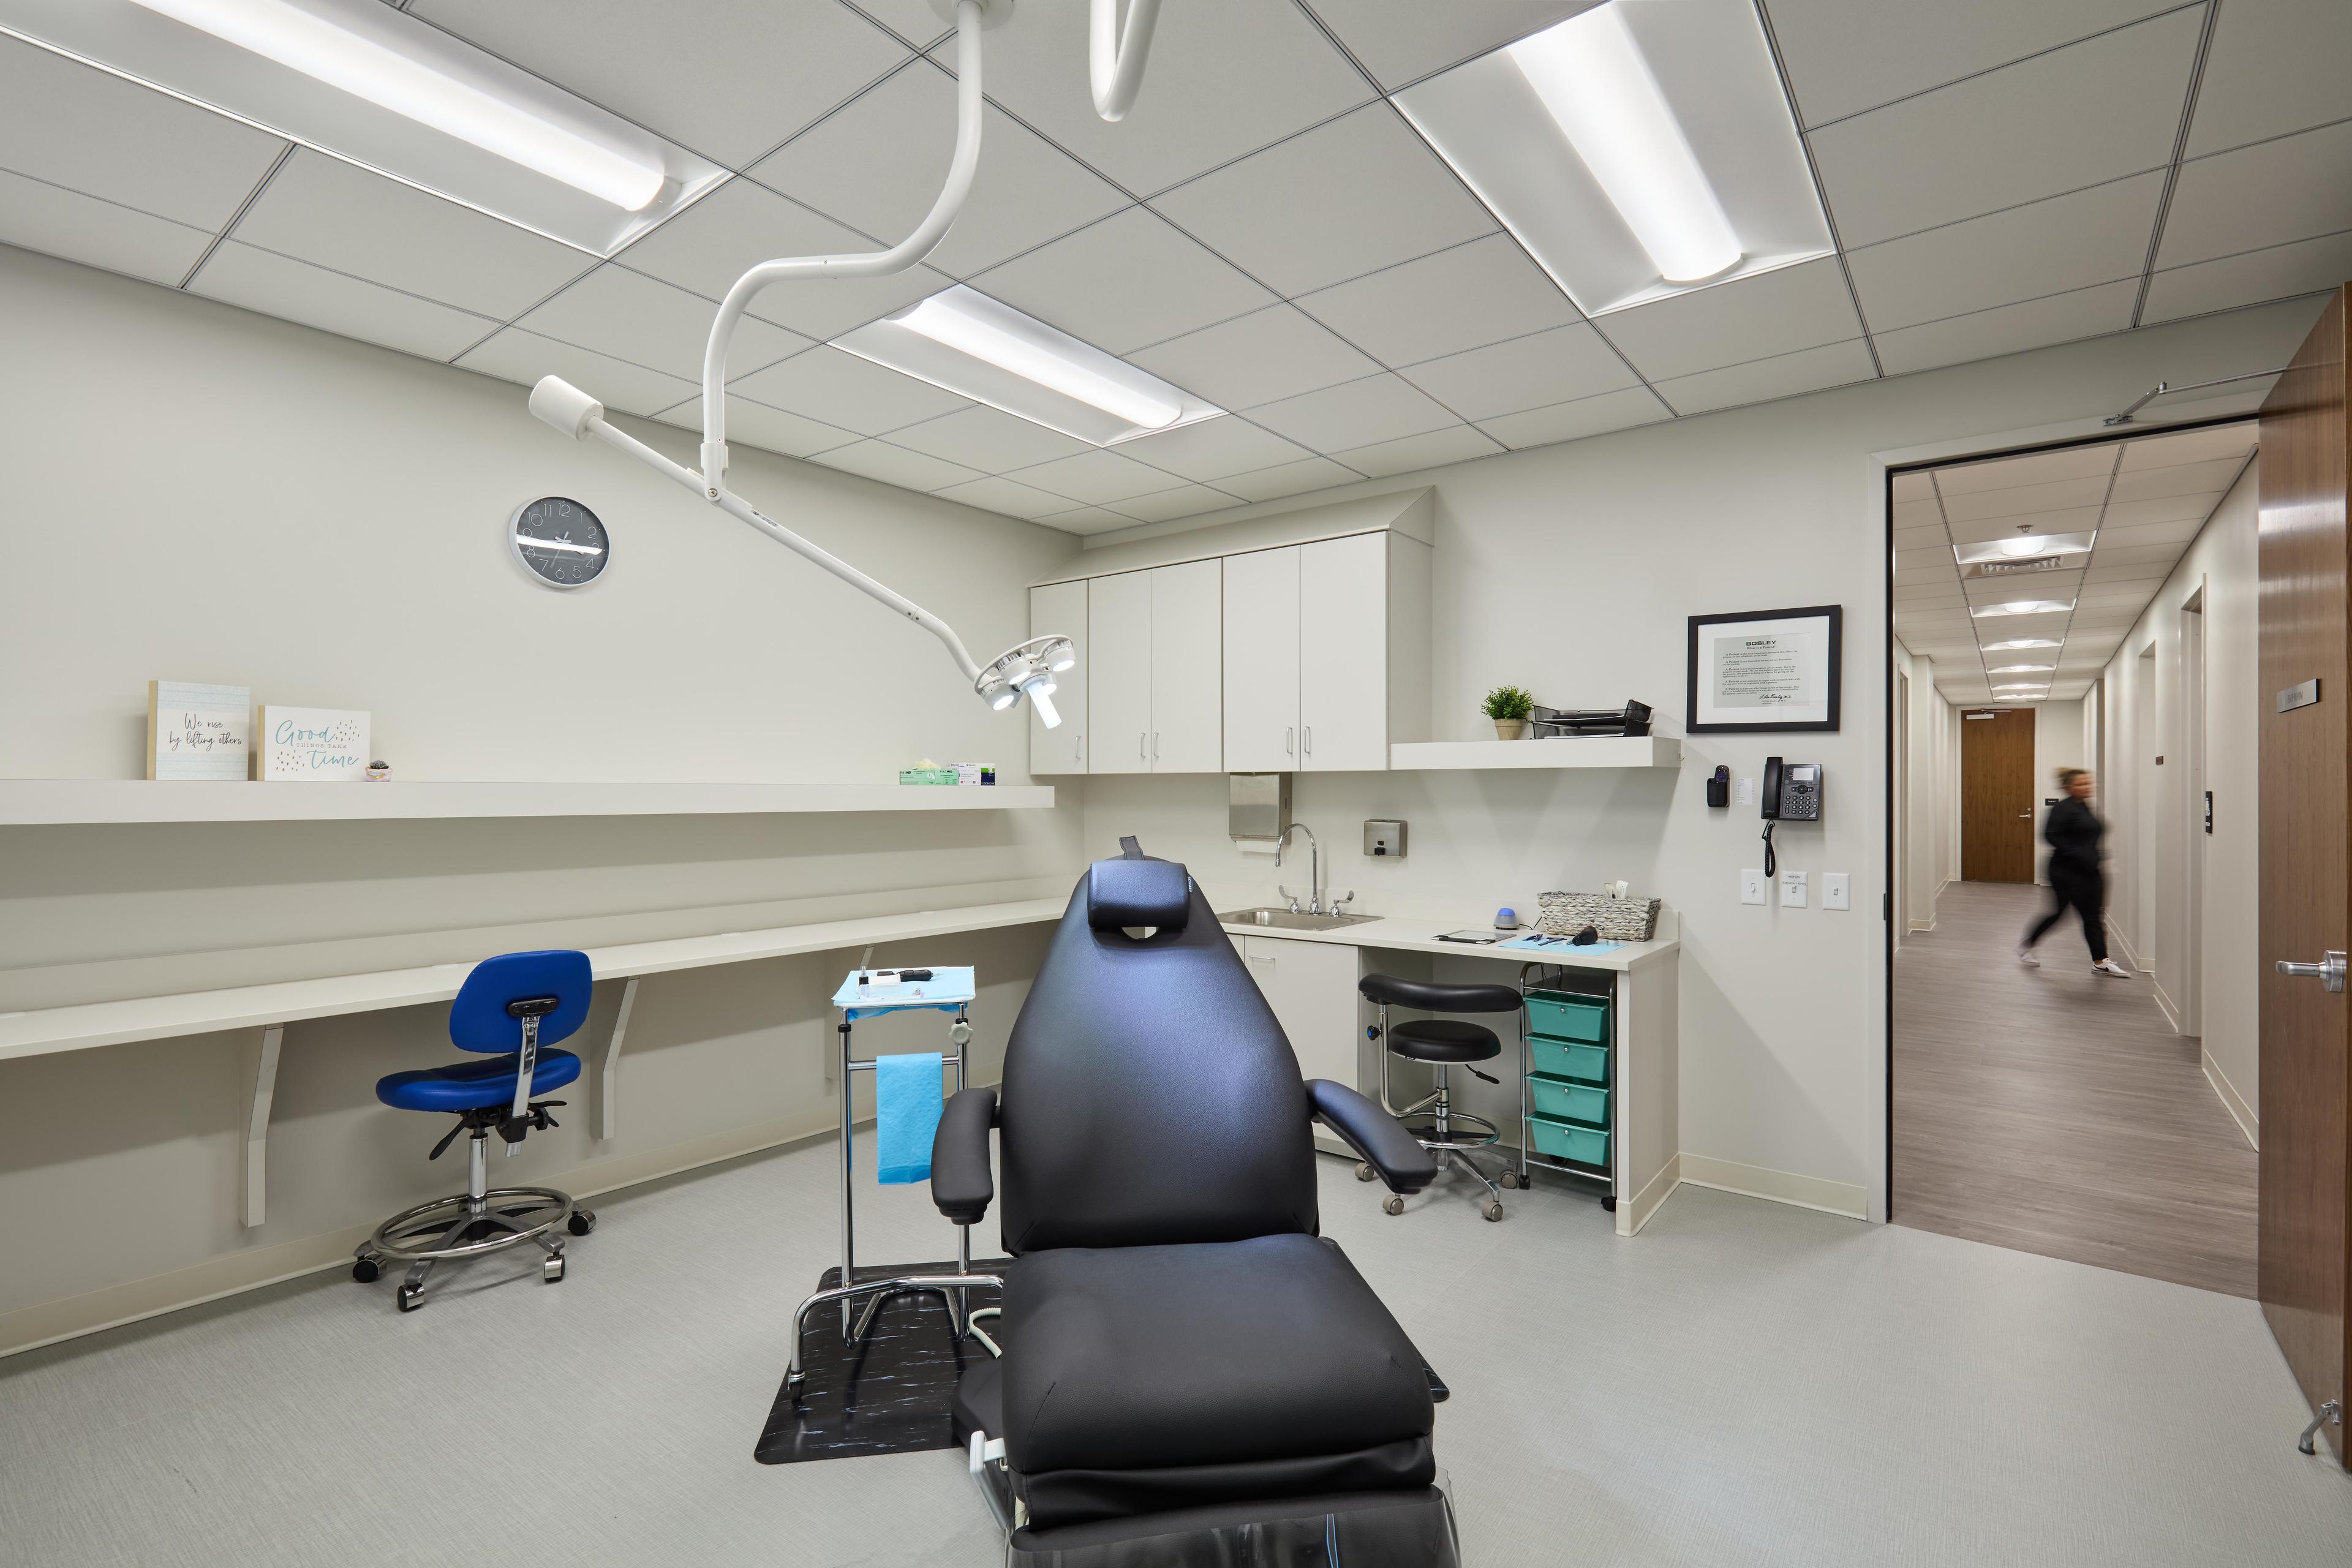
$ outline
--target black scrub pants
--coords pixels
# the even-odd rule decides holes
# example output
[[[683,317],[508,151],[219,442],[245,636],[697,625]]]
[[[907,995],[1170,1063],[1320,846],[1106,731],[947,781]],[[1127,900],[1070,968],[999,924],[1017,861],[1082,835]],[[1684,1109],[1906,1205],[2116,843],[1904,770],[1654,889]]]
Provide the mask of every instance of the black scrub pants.
[[[2104,962],[2109,956],[2104,931],[2104,878],[2096,868],[2084,869],[2053,864],[2051,868],[2053,906],[2029,931],[2022,945],[2031,950],[2062,919],[2070,908],[2078,912],[2093,963]]]

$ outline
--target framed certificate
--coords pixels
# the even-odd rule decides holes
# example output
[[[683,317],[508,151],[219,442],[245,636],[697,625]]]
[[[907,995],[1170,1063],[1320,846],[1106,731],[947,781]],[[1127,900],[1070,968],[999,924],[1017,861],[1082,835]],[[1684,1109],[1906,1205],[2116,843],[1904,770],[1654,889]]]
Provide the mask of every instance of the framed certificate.
[[[1688,617],[1686,734],[1835,731],[1840,727],[1842,606],[1832,605]]]

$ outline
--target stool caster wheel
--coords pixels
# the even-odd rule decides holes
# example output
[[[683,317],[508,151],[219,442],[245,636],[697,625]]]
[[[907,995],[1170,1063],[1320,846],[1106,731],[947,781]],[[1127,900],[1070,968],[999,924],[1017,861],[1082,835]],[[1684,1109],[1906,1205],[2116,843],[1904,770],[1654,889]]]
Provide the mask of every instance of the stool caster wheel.
[[[1601,1201],[1604,1211],[1612,1213],[1615,1212],[1618,1205],[1617,1199],[1613,1194],[1603,1197]]]
[[[1499,1200],[1490,1199],[1482,1208],[1483,1218],[1490,1222],[1499,1222],[1504,1216],[1504,1209]]]
[[[396,1301],[399,1310],[404,1312],[415,1310],[424,1304],[423,1292],[420,1288],[404,1283],[396,1291]]]
[[[591,1210],[575,1209],[567,1221],[567,1228],[572,1236],[583,1237],[591,1233],[596,1222],[596,1217]]]
[[[542,1265],[543,1281],[551,1284],[562,1281],[565,1274],[565,1260],[561,1254],[547,1258]]]
[[[1517,1189],[1521,1184],[1517,1172],[1506,1170],[1500,1176],[1500,1185],[1506,1189]]]
[[[1392,1194],[1385,1199],[1381,1206],[1384,1212],[1391,1215],[1398,1215],[1402,1214],[1404,1207],[1403,1197],[1400,1194]]]
[[[1356,1180],[1368,1183],[1374,1179],[1375,1173],[1370,1163],[1359,1163],[1355,1168]]]
[[[365,1284],[376,1281],[381,1277],[381,1266],[373,1258],[361,1257],[356,1259],[351,1270],[352,1277],[355,1281]]]

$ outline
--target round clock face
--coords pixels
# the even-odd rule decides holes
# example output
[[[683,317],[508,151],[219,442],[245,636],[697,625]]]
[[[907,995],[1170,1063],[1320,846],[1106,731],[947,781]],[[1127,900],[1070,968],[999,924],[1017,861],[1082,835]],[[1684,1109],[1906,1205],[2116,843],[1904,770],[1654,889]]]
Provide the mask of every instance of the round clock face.
[[[565,498],[550,497],[530,500],[518,509],[509,521],[509,545],[517,560],[539,581],[552,587],[572,590],[596,581],[610,561],[610,539],[601,521],[582,503]]]

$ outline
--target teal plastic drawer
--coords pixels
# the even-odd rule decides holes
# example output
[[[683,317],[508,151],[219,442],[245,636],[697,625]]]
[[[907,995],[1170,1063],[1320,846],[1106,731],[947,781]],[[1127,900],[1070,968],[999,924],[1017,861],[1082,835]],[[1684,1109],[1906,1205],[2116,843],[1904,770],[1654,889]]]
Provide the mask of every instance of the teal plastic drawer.
[[[1610,1127],[1610,1090],[1605,1088],[1532,1073],[1528,1079],[1534,1113],[1600,1128]]]
[[[1608,1167],[1612,1132],[1602,1129],[1588,1127],[1548,1116],[1537,1115],[1529,1119],[1531,1136],[1536,1151],[1545,1155],[1594,1166]]]
[[[1531,1033],[1558,1039],[1591,1043],[1606,1043],[1610,1037],[1610,1003],[1607,997],[1559,992],[1533,991],[1528,994],[1526,1005]]]
[[[1579,1043],[1534,1035],[1528,1041],[1535,1073],[1589,1084],[1606,1085],[1609,1081],[1609,1050],[1605,1045]]]

